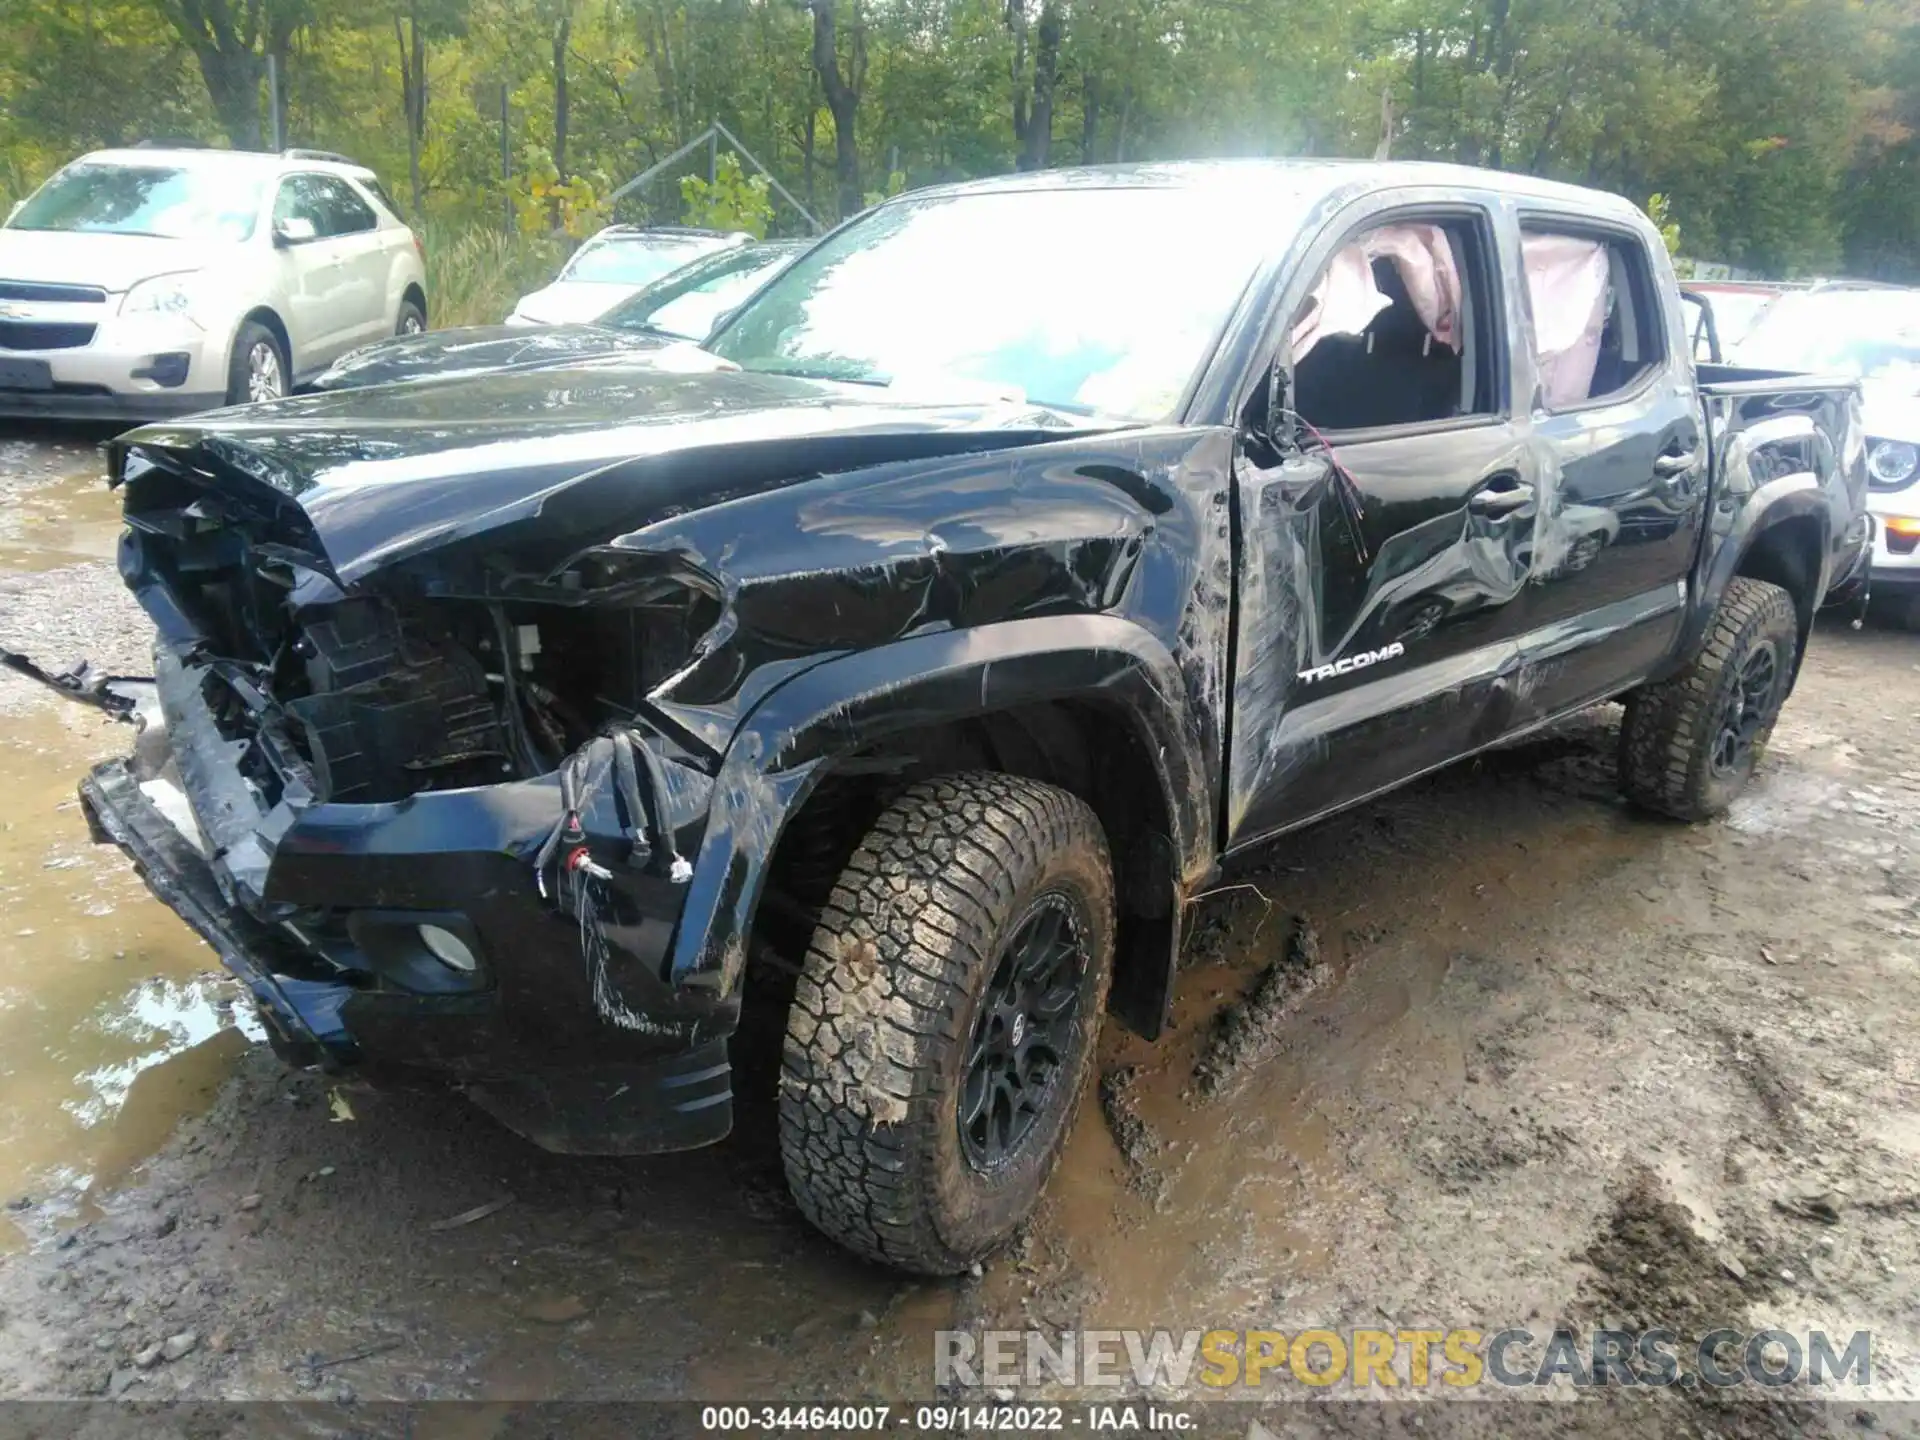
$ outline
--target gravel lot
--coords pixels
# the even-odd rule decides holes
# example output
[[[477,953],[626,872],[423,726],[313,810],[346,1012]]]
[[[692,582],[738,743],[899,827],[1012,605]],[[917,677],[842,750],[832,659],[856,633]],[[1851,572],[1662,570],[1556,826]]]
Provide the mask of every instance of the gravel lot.
[[[1724,823],[1687,829],[1629,812],[1612,789],[1613,708],[1447,773],[1268,849],[1195,915],[1174,1035],[1154,1047],[1109,1028],[1100,1097],[1089,1099],[1043,1210],[1016,1249],[956,1284],[912,1283],[853,1262],[806,1228],[784,1196],[765,1093],[748,1097],[736,1135],[704,1153],[628,1163],[537,1153],[452,1096],[329,1084],[230,1041],[231,1074],[161,1110],[150,1159],[76,1203],[52,1181],[21,1180],[17,1252],[0,1260],[0,1397],[412,1399],[928,1397],[934,1330],[943,1327],[1547,1327],[1558,1321],[1874,1332],[1873,1387],[1833,1407],[1695,1394],[1552,1408],[1555,1433],[1771,1435],[1912,1430],[1920,1371],[1920,636],[1823,625],[1755,788]],[[79,482],[90,437],[0,438],[0,645],[141,669],[143,623],[110,572],[111,507]],[[1272,1412],[1274,1433],[1397,1433],[1431,1425],[1511,1434],[1514,1405],[1344,1405]],[[48,807],[13,822],[32,855],[72,852],[79,818]],[[53,703],[0,676],[0,728],[36,724]],[[46,929],[29,886],[9,901],[9,927]],[[59,751],[76,761],[118,742],[109,729]],[[0,986],[0,1018],[35,998]]]

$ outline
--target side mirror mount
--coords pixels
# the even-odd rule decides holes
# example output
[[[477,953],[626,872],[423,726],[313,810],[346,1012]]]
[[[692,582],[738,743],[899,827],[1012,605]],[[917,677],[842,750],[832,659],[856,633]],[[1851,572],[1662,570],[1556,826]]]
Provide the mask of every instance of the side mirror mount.
[[[1265,415],[1265,433],[1263,437],[1276,454],[1283,456],[1297,448],[1298,432],[1290,405],[1290,375],[1284,359],[1276,357],[1268,370]]]
[[[273,230],[273,243],[279,249],[313,240],[317,234],[316,228],[311,220],[305,217],[293,216],[276,221]]]

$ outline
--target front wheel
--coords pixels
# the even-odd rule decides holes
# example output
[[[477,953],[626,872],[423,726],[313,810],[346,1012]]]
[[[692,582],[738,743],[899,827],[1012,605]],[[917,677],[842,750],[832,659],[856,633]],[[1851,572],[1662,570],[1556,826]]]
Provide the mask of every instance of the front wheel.
[[[1033,1209],[1062,1149],[1090,1067],[1111,973],[1114,938],[1113,887],[1106,838],[1090,807],[1067,791],[998,773],[962,773],[914,785],[883,811],[844,869],[814,933],[787,1023],[779,1101],[780,1141],[789,1185],[802,1212],[829,1236],[864,1256],[905,1270],[934,1275],[960,1273],[1006,1240]]]
[[[1800,639],[1792,597],[1780,586],[1741,576],[1728,584],[1698,655],[1678,675],[1629,693],[1620,739],[1619,770],[1624,791],[1634,802],[1679,819],[1697,822],[1722,813],[1746,785],[1765,746],[1791,683]]]
[[[258,322],[248,321],[239,328],[230,359],[226,402],[230,405],[257,403],[283,398],[288,392],[289,360],[273,332]]]

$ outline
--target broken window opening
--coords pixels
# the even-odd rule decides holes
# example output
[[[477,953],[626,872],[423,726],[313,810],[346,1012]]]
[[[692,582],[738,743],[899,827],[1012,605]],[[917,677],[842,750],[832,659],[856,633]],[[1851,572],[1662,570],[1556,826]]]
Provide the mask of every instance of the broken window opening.
[[[1522,256],[1532,320],[1539,406],[1554,411],[1599,401],[1632,388],[1663,360],[1664,350],[1650,264],[1643,245],[1635,240],[1523,227]]]
[[[1293,409],[1317,429],[1338,432],[1438,422],[1495,412],[1494,387],[1485,365],[1486,299],[1468,279],[1482,275],[1480,232],[1471,225],[1448,222],[1395,222],[1366,231],[1337,251],[1296,316],[1289,337],[1293,376]]]

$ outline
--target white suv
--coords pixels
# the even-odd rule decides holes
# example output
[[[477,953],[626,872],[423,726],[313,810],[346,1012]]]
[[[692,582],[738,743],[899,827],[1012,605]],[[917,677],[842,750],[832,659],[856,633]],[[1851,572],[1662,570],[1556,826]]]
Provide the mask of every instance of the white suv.
[[[13,211],[0,231],[0,415],[123,418],[167,415],[279,397],[350,350],[379,338],[424,330],[427,312],[422,249],[368,170],[338,156],[295,150],[284,154],[143,148],[90,153],[63,168]]]

